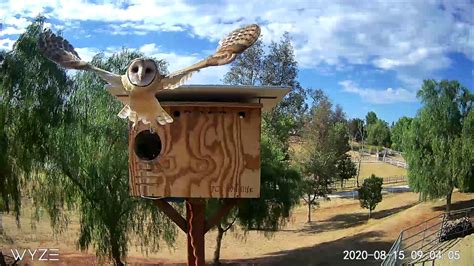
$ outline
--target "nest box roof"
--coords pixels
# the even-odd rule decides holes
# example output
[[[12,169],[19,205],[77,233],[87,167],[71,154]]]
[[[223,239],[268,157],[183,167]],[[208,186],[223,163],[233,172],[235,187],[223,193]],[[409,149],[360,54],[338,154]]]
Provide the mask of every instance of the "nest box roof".
[[[224,85],[184,85],[172,90],[163,90],[158,92],[156,96],[160,102],[222,102],[245,103],[262,103],[264,110],[269,110],[275,106],[290,91],[290,87],[262,86],[246,86]]]

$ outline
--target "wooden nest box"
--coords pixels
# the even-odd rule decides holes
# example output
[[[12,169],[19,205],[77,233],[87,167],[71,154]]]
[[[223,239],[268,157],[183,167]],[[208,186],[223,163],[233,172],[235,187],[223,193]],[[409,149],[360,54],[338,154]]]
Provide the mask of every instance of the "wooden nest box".
[[[192,85],[180,87],[174,90],[161,91],[157,96],[162,106],[174,119],[173,123],[160,127],[156,133],[150,133],[148,125],[139,123],[135,130],[129,129],[129,171],[131,194],[134,196],[200,198],[258,198],[260,194],[260,151],[261,109],[268,110],[275,106],[289,90],[288,88],[272,87],[210,85]]]

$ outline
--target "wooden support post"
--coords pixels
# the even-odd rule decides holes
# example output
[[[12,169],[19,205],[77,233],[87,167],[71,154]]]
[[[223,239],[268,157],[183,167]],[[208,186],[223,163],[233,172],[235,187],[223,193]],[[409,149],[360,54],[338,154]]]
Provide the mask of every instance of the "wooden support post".
[[[205,266],[205,223],[205,201],[202,199],[195,199],[187,198],[186,201],[186,219],[188,223],[187,239],[188,245],[187,244],[188,254],[188,266]]]
[[[225,204],[214,214],[206,222],[205,215],[205,209],[206,205],[204,199],[196,198],[188,198],[186,201],[186,220],[167,202],[161,199],[154,200],[155,205],[165,214],[182,230],[187,234],[188,264],[190,266],[201,266],[205,265],[205,234],[220,221],[220,219],[228,214],[231,209],[238,204],[242,200],[237,198],[225,200]]]
[[[169,203],[164,200],[160,199],[156,199],[158,200],[154,200],[155,205],[165,214],[184,232],[187,233],[188,229],[187,230],[188,225],[185,220]]]

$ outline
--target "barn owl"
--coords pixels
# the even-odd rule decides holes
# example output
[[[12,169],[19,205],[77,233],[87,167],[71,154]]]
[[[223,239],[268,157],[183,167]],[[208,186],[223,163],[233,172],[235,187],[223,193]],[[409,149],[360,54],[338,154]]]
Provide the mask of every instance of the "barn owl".
[[[98,75],[107,82],[105,89],[124,104],[123,109],[119,112],[118,116],[133,122],[133,129],[139,121],[145,124],[150,124],[151,130],[157,130],[158,124],[163,125],[173,122],[173,118],[163,109],[155,96],[159,91],[177,88],[190,78],[192,73],[206,67],[222,65],[230,63],[241,53],[254,44],[260,34],[260,26],[253,24],[235,30],[221,40],[215,53],[203,60],[191,66],[167,75],[161,74],[154,60],[145,58],[134,59],[130,62],[125,75],[118,75],[96,67],[89,63],[82,60],[71,44],[60,36],[55,35],[50,29],[46,29],[40,36],[38,43],[38,47],[45,57],[58,64],[68,69],[91,71]]]

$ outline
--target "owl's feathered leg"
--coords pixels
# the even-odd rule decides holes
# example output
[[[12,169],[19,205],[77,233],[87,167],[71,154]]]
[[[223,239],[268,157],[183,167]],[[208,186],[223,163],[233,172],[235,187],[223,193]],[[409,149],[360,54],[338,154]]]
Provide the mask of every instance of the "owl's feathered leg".
[[[173,119],[165,110],[161,109],[161,112],[157,114],[156,119],[157,122],[161,125],[165,125],[173,122]]]
[[[128,118],[132,123],[133,121],[132,128],[135,129],[139,119],[138,116],[138,114],[132,110],[131,109],[128,105],[125,105],[122,109],[118,114],[119,117],[123,119],[127,119]]]

